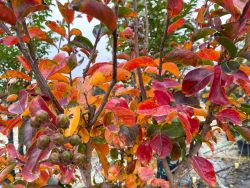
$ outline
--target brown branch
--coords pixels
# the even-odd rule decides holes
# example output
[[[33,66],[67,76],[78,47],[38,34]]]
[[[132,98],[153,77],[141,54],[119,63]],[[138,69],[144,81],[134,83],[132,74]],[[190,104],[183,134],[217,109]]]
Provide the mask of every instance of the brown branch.
[[[103,110],[107,102],[111,92],[117,81],[117,49],[118,45],[117,44],[118,40],[117,29],[115,29],[115,31],[113,33],[113,48],[112,59],[113,63],[112,74],[112,80],[108,89],[104,96],[101,104],[95,113],[93,117],[90,122],[90,125],[88,126],[92,126],[97,120],[99,116]],[[116,2],[115,8],[115,12],[117,18],[118,10],[118,4]]]
[[[101,27],[99,27],[95,42],[89,58],[89,61],[83,73],[83,77],[84,79],[87,75],[88,69],[89,71],[90,66],[94,59],[96,53],[96,49],[101,37],[100,38],[102,27],[102,25],[99,26]]]
[[[138,17],[135,18],[134,29],[134,34],[135,32],[134,39],[135,51],[136,57],[139,57],[139,53],[138,36],[138,26],[139,24]],[[146,93],[144,86],[143,80],[142,73],[140,68],[137,68],[137,72],[139,84],[143,100],[145,100],[147,98]],[[138,8],[137,9],[138,4],[137,6],[137,0],[135,0],[133,1],[134,11],[137,12]]]
[[[145,16],[144,15],[145,21],[145,38],[144,49],[147,53],[149,46],[149,26],[148,11],[148,0],[144,0]]]
[[[170,18],[168,13],[167,15],[165,26],[165,28],[162,40],[160,46],[160,57],[159,72],[159,79],[162,79],[162,72],[163,60],[163,56],[165,43],[167,39],[168,35],[168,30],[170,22]]]
[[[173,175],[170,168],[166,159],[163,159],[162,161],[163,167],[166,173],[170,186],[171,187],[173,187],[173,183],[174,179],[173,180]]]
[[[63,113],[64,111],[63,109],[51,91],[46,81],[42,75],[38,67],[36,60],[32,58],[31,54],[27,51],[23,40],[22,35],[19,28],[19,23],[17,20],[16,27],[17,36],[19,43],[18,47],[19,49],[27,60],[29,61],[31,68],[37,81],[38,85],[42,92],[48,96],[51,100],[60,113]],[[28,31],[24,31],[27,32],[28,34]],[[24,28],[23,28],[24,30],[26,29]],[[32,51],[31,53],[33,53]]]
[[[240,20],[238,20],[240,24],[244,22],[245,18],[245,16],[247,13],[250,6],[250,0],[248,0],[248,1],[245,6],[243,10],[242,14],[239,19]]]

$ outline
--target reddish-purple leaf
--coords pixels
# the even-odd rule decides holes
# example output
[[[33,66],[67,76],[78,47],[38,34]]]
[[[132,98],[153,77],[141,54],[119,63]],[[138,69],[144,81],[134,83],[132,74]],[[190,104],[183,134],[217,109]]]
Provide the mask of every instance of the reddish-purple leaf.
[[[191,143],[192,139],[191,128],[189,120],[187,115],[183,113],[180,113],[179,111],[178,116],[180,121],[182,125],[186,135],[186,140],[188,144]]]
[[[234,83],[240,86],[245,92],[248,97],[250,94],[250,81],[247,74],[244,72],[240,70],[236,73],[233,73],[234,81]]]
[[[137,113],[139,114],[152,116],[157,117],[159,117],[167,115],[176,110],[175,108],[168,105],[162,105],[164,106],[154,107],[152,109],[152,106],[148,106],[148,109],[145,105],[144,108],[138,108]]]
[[[155,136],[154,137],[151,141],[150,143],[153,151],[157,154],[160,159],[164,159],[171,154],[172,148],[173,147],[171,139],[167,137],[168,136],[161,134],[159,134]]]
[[[14,13],[13,10],[12,10],[6,6],[5,7],[5,3],[1,1],[0,2],[0,11],[1,9],[0,16],[0,20],[7,23],[12,25],[16,25],[16,18]]]
[[[194,66],[198,65],[199,59],[199,57],[193,52],[188,50],[182,49],[175,49],[173,50],[164,57],[165,61],[167,61],[175,63],[181,63],[181,64]]]
[[[198,133],[199,132],[200,124],[199,119],[197,118],[188,118],[190,126],[191,126],[191,129],[190,130],[192,135],[194,135]]]
[[[61,180],[63,184],[69,184],[73,178],[73,177],[75,170],[76,166],[60,166],[61,174],[62,174],[62,178]]]
[[[174,101],[174,99],[172,93],[171,93],[166,90],[155,90],[154,93],[154,97],[157,101],[158,105],[162,106],[163,105],[169,105],[170,102]]]
[[[170,88],[176,88],[179,84],[178,82],[174,80],[169,78],[165,78],[165,79],[162,80],[164,81],[153,80],[152,83],[152,87],[155,89],[159,89],[157,90],[161,89],[159,90]]]
[[[71,4],[72,8],[75,10],[79,11],[88,15],[89,16],[94,17],[98,19],[108,27],[111,32],[112,32],[116,29],[117,25],[117,20],[115,15],[112,9],[100,2],[91,0],[83,0],[85,1],[79,0],[74,0]]]
[[[17,151],[14,145],[12,144],[7,144],[6,148],[8,155],[8,159],[12,160],[15,159],[19,158],[18,155]]]
[[[214,69],[214,76],[211,88],[210,90],[209,99],[211,102],[219,105],[223,105],[228,104],[228,100],[225,91],[225,89],[222,83],[222,71],[220,66],[218,64]]]
[[[206,69],[202,68],[198,68],[191,71],[186,75],[183,81],[182,88],[183,93],[191,95],[193,95],[200,91],[202,89],[207,86],[207,85],[210,81],[213,75],[213,71]]]
[[[16,114],[22,114],[25,110],[27,108],[28,102],[28,94],[25,90],[21,90],[20,92],[19,90],[19,100],[16,102],[12,104],[8,107],[8,111],[11,113]]]
[[[227,123],[230,122],[234,124],[239,125],[242,123],[240,117],[240,113],[233,109],[225,109],[221,111],[216,114],[216,118],[221,122],[223,123]]]
[[[177,16],[178,14],[179,16],[180,11],[181,12],[183,8],[183,0],[170,0],[168,1],[167,10],[170,18]]]
[[[192,159],[192,164],[194,169],[201,178],[209,185],[213,187],[217,186],[216,185],[216,177],[213,165],[206,159],[201,157],[195,156],[193,156]]]
[[[146,165],[151,161],[152,157],[152,148],[149,141],[145,141],[142,144],[141,143],[137,149],[137,150],[136,154],[139,161],[144,165]]]

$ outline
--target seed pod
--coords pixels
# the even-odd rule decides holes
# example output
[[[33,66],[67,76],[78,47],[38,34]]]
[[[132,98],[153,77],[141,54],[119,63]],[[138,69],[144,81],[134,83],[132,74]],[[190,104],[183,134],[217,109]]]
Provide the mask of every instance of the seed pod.
[[[49,117],[48,118],[48,113],[47,112],[43,110],[39,110],[36,114],[35,118],[36,116],[35,120],[36,119],[37,122],[42,123],[46,123],[44,122],[48,121]]]
[[[46,149],[48,147],[50,140],[49,136],[45,135],[43,135],[39,137],[37,141],[37,147],[42,150]]]
[[[74,146],[79,145],[81,142],[81,138],[77,135],[72,135],[69,139],[69,143]]]
[[[55,134],[51,137],[51,141],[55,143],[55,144],[60,146],[61,145],[64,143],[64,137],[61,133],[57,133]]]
[[[76,153],[73,157],[73,160],[74,164],[79,165],[83,164],[85,161],[85,155],[80,153]]]
[[[69,127],[70,123],[68,116],[64,114],[60,114],[57,118],[57,125],[62,128],[65,129]]]
[[[31,117],[30,119],[30,123],[31,127],[35,128],[39,128],[40,127],[40,123],[36,120],[36,117]]]
[[[50,155],[49,159],[51,162],[51,163],[55,164],[60,162],[60,154],[57,152],[52,152]]]
[[[71,152],[66,150],[65,152],[64,150],[62,154],[61,152],[60,158],[62,162],[67,163],[71,161],[72,157],[72,156]]]

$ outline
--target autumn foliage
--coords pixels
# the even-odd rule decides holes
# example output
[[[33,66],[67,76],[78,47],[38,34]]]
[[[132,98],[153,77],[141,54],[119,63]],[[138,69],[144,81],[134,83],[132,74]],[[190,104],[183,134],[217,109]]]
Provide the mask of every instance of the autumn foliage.
[[[8,136],[15,127],[24,127],[25,149],[24,154],[19,153],[16,145],[9,143],[0,148],[0,184],[9,184],[19,188],[28,184],[34,187],[42,187],[48,185],[52,176],[61,184],[73,184],[78,181],[83,182],[87,188],[96,185],[107,187],[118,186],[127,188],[148,186],[155,187],[176,187],[188,168],[193,168],[205,183],[212,187],[216,187],[216,176],[212,162],[198,155],[202,144],[207,144],[213,152],[216,141],[213,129],[221,129],[230,141],[235,141],[235,136],[240,135],[250,142],[250,129],[247,125],[250,109],[248,96],[250,95],[249,38],[250,1],[232,0],[212,0],[203,2],[195,7],[193,18],[182,16],[186,4],[181,0],[169,0],[166,6],[166,20],[165,31],[157,54],[151,54],[148,48],[141,49],[138,44],[148,45],[139,39],[139,26],[137,1],[125,4],[121,1],[73,0],[63,4],[56,0],[56,4],[62,16],[63,22],[48,20],[44,25],[64,41],[62,46],[52,39],[45,30],[29,23],[29,16],[35,12],[51,9],[41,0],[16,0],[0,1],[0,28],[1,34],[0,44],[8,46],[16,46],[21,52],[16,58],[25,71],[7,70],[0,79],[24,79],[27,83],[27,87],[20,91],[18,95],[10,93],[3,97],[1,107],[0,132]],[[38,59],[32,44],[32,40],[39,40],[57,47],[59,53],[51,59]],[[75,19],[82,19],[79,15],[87,16],[89,22],[97,18],[101,23],[94,31],[95,39],[94,43],[85,37],[82,28],[88,28],[88,25],[81,25],[77,28],[72,27]],[[98,43],[105,34],[112,40],[112,62],[96,62],[96,57],[103,52],[97,52]],[[157,160],[162,161],[169,180],[156,178]],[[189,32],[187,41],[174,41],[173,36],[180,35],[184,29]],[[84,64],[83,76],[72,78],[72,71],[80,66]],[[169,170],[167,158],[173,161],[180,161],[174,173]],[[94,158],[98,158],[101,167],[94,170],[91,164]],[[98,171],[102,176],[102,181],[97,183],[92,172]],[[142,29],[146,31],[144,37],[149,38],[147,28]],[[84,55],[86,59],[79,59],[78,54]],[[216,125],[210,125],[215,119]],[[129,49],[124,52],[120,48]]]

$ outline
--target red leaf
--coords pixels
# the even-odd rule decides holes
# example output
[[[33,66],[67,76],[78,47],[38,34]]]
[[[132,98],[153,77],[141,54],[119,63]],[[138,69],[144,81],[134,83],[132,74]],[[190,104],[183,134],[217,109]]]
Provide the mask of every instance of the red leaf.
[[[226,95],[224,86],[222,86],[222,72],[221,67],[217,65],[214,69],[214,77],[210,91],[209,98],[210,101],[214,103],[219,105],[223,105],[228,104],[228,100]]]
[[[179,84],[178,82],[172,79],[166,78],[164,79],[162,80],[164,81],[153,80],[152,83],[152,87],[155,89],[161,89],[159,90],[170,88],[176,88]]]
[[[71,5],[75,11],[76,10],[98,19],[108,27],[111,32],[112,32],[116,29],[117,25],[117,20],[115,15],[112,9],[111,9],[107,6],[97,1],[89,0],[83,0],[85,1],[79,0],[74,0],[71,4]]]
[[[1,39],[0,38],[0,43],[3,44],[7,46],[11,46],[15,45],[19,43],[18,38],[14,36],[7,36],[5,37]]]
[[[4,2],[0,2],[0,9],[1,11],[0,16],[0,20],[7,23],[12,25],[16,25],[16,18],[14,13],[13,10],[12,10],[6,6],[5,7],[5,3]]]
[[[6,148],[7,150],[8,155],[8,159],[12,160],[15,159],[19,158],[18,155],[17,151],[14,145],[12,144],[7,144]]]
[[[65,3],[63,6],[59,1],[56,1],[58,6],[58,8],[65,21],[67,24],[71,24],[72,23],[74,19],[74,15],[75,11],[69,8],[69,3]]]
[[[16,102],[12,104],[8,107],[8,111],[11,113],[16,114],[22,114],[25,110],[27,108],[28,100],[28,94],[25,90],[21,90],[19,93],[19,100]]]
[[[66,37],[66,30],[64,26],[58,24],[54,21],[47,21],[45,24],[53,31],[63,36],[64,37]]]
[[[142,109],[140,105],[137,111],[138,114],[147,115],[157,117],[165,116],[176,110],[175,108],[168,105],[163,105],[165,106],[161,106],[153,108],[150,106],[148,106],[148,109],[145,105]]]
[[[242,123],[240,117],[240,113],[233,109],[225,109],[221,111],[216,114],[216,118],[223,123],[226,123],[230,122],[234,124],[239,125]]]
[[[244,72],[240,70],[236,73],[234,73],[232,74],[234,78],[234,81],[233,82],[241,87],[245,92],[248,97],[250,94],[250,81],[247,74]]]
[[[154,187],[169,188],[169,182],[166,181],[166,180],[158,178],[154,178],[151,182],[150,184]]]
[[[166,90],[155,90],[154,93],[154,97],[157,101],[158,105],[170,105],[168,104],[172,101],[174,101],[173,95],[169,92]]]
[[[170,140],[167,136],[161,134],[154,136],[154,137],[151,141],[150,143],[153,151],[158,155],[160,159],[164,159],[171,154],[172,148],[173,147],[171,139]]]
[[[100,63],[96,63],[92,66],[90,68],[87,73],[88,75],[92,75],[93,74],[101,67],[107,65],[112,65],[112,63],[108,62],[98,62]]]
[[[191,143],[192,139],[191,128],[187,115],[183,113],[178,113],[178,116],[180,120],[186,135],[186,139],[188,144]]]
[[[138,172],[138,174],[141,180],[143,181],[147,181],[151,179],[153,177],[154,173],[154,169],[146,167],[139,167]]]
[[[168,61],[176,63],[180,63],[185,65],[189,65],[196,66],[198,64],[199,58],[196,54],[191,51],[183,49],[175,49],[173,50],[165,56],[165,61]]]
[[[139,67],[152,66],[157,66],[157,65],[153,60],[151,57],[143,56],[141,57],[139,57],[129,61],[124,64],[123,68],[124,68],[130,71],[131,70],[135,69]]]
[[[201,157],[195,156],[193,156],[192,159],[192,164],[194,169],[201,178],[208,184],[213,187],[217,186],[216,185],[216,178],[214,168],[212,164],[206,159]]]
[[[141,143],[137,149],[137,150],[136,154],[139,161],[144,165],[150,164],[148,163],[151,161],[152,157],[152,149],[149,141],[145,141],[142,144]]]
[[[199,119],[197,118],[188,118],[190,126],[191,126],[191,129],[190,130],[192,135],[194,135],[198,133],[199,131],[200,126]]]
[[[60,166],[60,168],[62,176],[62,180],[60,180],[64,183],[62,184],[69,184],[73,178],[74,173],[76,166]]]
[[[182,89],[183,93],[191,95],[193,95],[200,91],[202,89],[207,86],[207,85],[210,81],[212,77],[213,73],[213,71],[206,69],[202,68],[198,68],[191,71],[186,75],[183,81]]]
[[[136,124],[136,114],[128,108],[128,105],[126,101],[122,99],[113,99],[107,103],[105,107],[105,109],[111,110],[116,116],[123,121],[125,125],[130,126],[132,126]]]
[[[168,1],[167,10],[170,18],[177,16],[178,15],[179,15],[183,8],[183,0],[170,0]]]
[[[31,69],[30,65],[28,61],[24,56],[18,55],[17,58],[19,61],[19,63],[20,61],[22,65],[28,73],[29,73]]]
[[[179,19],[170,25],[169,26],[167,31],[169,34],[182,27],[185,23],[185,19],[183,18],[181,18]]]
[[[37,11],[46,10],[48,9],[48,6],[44,4],[44,1],[42,0],[12,0],[12,4],[14,11],[15,14],[17,18],[22,18],[26,16],[30,13]]]
[[[42,31],[41,28],[40,28],[36,26],[32,26],[34,27],[29,27],[28,30],[29,34],[31,38],[31,39],[36,38],[40,40],[45,41],[49,43],[53,44],[53,40],[49,38],[49,37],[46,32]]]
[[[214,61],[218,61],[220,57],[220,52],[210,48],[205,48],[201,49],[201,50],[197,52],[197,55],[202,59]]]

